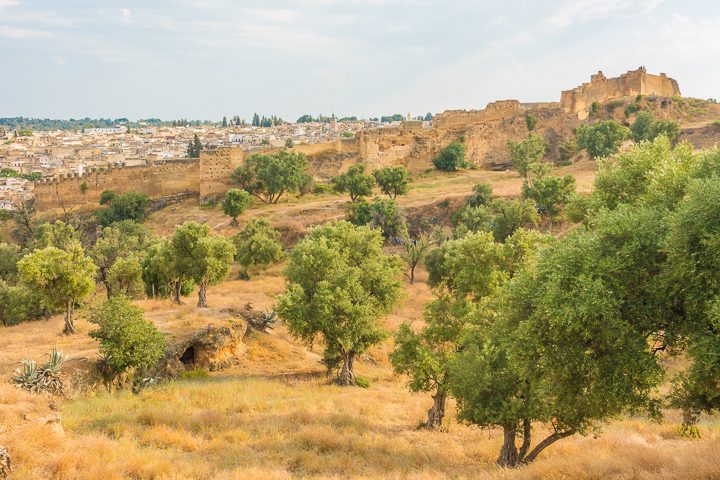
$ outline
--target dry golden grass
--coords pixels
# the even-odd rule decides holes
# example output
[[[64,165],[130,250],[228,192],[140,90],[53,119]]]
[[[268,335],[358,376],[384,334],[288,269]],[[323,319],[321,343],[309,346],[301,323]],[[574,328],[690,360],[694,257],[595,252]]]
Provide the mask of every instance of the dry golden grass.
[[[691,441],[678,438],[679,414],[670,411],[661,425],[642,418],[621,418],[606,425],[598,437],[571,437],[549,448],[534,465],[516,470],[503,470],[494,465],[502,437],[499,431],[483,431],[454,421],[454,403],[450,403],[445,433],[416,429],[431,404],[429,394],[410,394],[401,380],[393,375],[386,354],[393,348],[390,337],[357,361],[357,374],[372,381],[369,389],[341,388],[331,385],[320,364],[321,345],[310,349],[294,340],[280,324],[268,334],[252,333],[246,338],[247,352],[238,365],[205,379],[172,382],[136,395],[125,391],[111,395],[101,389],[60,402],[64,435],[44,423],[52,414],[47,397],[26,394],[0,381],[0,443],[9,447],[15,467],[13,478],[70,480],[163,479],[243,480],[248,479],[506,479],[697,479],[720,478],[720,465],[714,453],[720,449],[720,419],[703,418],[701,440]],[[247,281],[230,280],[209,290],[207,310],[197,310],[193,294],[180,308],[163,299],[138,301],[155,324],[171,338],[229,318],[225,309],[251,302],[258,308],[271,308],[283,288],[282,265],[277,265]],[[6,380],[22,357],[40,358],[56,344],[74,358],[96,359],[98,345],[86,334],[92,327],[82,319],[78,320],[79,335],[61,336],[62,318],[58,317],[4,329],[0,342],[0,376]],[[519,190],[518,177],[504,172],[467,172],[463,175],[431,175],[417,183],[403,203],[413,207],[449,196],[467,195],[473,184],[490,177],[499,195],[515,195]],[[246,216],[268,213],[278,221],[297,222],[301,211],[303,226],[339,214],[344,199],[328,196],[301,199],[297,204],[253,208]],[[405,320],[421,327],[423,307],[432,296],[421,268],[414,286],[405,285],[405,296],[398,308],[383,321],[391,333]],[[167,233],[188,214],[212,225],[220,233],[231,233],[222,212],[181,205],[173,215],[155,214],[149,221],[158,232]],[[578,176],[581,191],[590,185],[593,169],[578,163],[569,168]]]

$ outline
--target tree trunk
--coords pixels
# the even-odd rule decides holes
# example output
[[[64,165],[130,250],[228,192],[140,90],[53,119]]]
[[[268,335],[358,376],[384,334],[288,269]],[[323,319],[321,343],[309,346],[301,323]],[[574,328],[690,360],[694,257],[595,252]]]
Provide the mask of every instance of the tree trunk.
[[[416,264],[412,264],[410,267],[409,281],[410,285],[414,285],[414,276]]]
[[[176,305],[181,305],[182,303],[180,296],[181,296],[182,283],[180,280],[176,280],[174,285],[173,298],[173,303],[178,304]]]
[[[531,420],[527,419],[523,419],[523,442],[519,451],[518,456],[520,461],[524,461],[524,459],[531,446]]]
[[[516,438],[516,425],[514,424],[503,425],[504,442],[499,456],[497,460],[497,464],[502,467],[516,467],[518,464],[518,453],[515,442]]]
[[[72,313],[73,307],[72,302],[67,302],[66,304],[65,323],[63,333],[66,334],[75,334],[76,330],[74,326],[74,321],[72,317]]]
[[[352,386],[356,385],[355,378],[353,370],[353,366],[355,353],[353,352],[347,352],[343,351],[342,354],[343,363],[342,368],[338,377],[336,383],[341,386]]]
[[[546,438],[541,442],[523,459],[523,463],[530,463],[535,460],[540,453],[545,449],[557,441],[572,435],[576,432],[573,430],[569,430],[562,432],[556,432],[552,434]]]
[[[238,217],[232,217],[232,219],[230,225],[234,227],[237,227],[239,224],[237,218]]]
[[[208,308],[207,303],[206,295],[207,287],[207,283],[203,282],[199,284],[198,296],[198,300],[197,307],[200,308]]]
[[[439,388],[433,396],[433,406],[428,411],[428,419],[424,426],[425,428],[432,429],[440,429],[445,415],[445,407],[447,394]]]

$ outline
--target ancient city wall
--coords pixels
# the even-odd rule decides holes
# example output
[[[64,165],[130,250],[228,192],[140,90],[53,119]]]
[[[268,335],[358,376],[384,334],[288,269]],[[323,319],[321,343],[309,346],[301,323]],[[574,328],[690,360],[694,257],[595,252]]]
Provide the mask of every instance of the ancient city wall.
[[[187,192],[197,192],[199,188],[199,162],[194,159],[178,159],[145,166],[90,170],[83,175],[70,174],[36,182],[34,186],[34,194],[38,210],[91,206],[97,206],[101,193],[108,189],[120,192],[131,190],[146,194],[152,198],[166,197]]]
[[[433,127],[441,129],[450,128],[469,124],[482,123],[507,119],[523,112],[519,101],[515,100],[503,100],[490,103],[484,110],[450,110],[436,115],[433,119]]]
[[[571,90],[563,91],[561,95],[560,105],[566,113],[576,113],[580,119],[586,118],[592,103],[596,101],[601,102],[616,98],[641,95],[675,96],[680,95],[678,83],[664,74],[656,75],[648,74],[644,68],[628,72],[616,78],[606,78],[601,71],[591,77],[591,82],[583,84]]]

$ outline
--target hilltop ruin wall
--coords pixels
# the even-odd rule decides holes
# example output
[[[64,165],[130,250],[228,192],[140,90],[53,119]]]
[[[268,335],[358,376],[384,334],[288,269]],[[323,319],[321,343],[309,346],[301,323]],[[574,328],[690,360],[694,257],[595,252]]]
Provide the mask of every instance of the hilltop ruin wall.
[[[611,99],[641,95],[652,95],[669,97],[681,95],[678,84],[674,79],[667,77],[665,73],[658,75],[648,74],[643,67],[626,73],[614,78],[606,78],[601,71],[591,77],[591,82],[583,84],[571,90],[563,91],[561,95],[560,105],[566,113],[577,114],[580,119],[585,119],[593,102],[597,101],[601,103]]]

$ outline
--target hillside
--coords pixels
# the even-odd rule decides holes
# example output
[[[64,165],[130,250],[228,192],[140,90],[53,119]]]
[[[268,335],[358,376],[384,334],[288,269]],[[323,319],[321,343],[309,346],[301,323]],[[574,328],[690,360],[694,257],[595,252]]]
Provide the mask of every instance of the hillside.
[[[662,424],[642,416],[617,418],[591,436],[574,436],[546,451],[536,463],[520,470],[503,470],[494,464],[501,437],[498,430],[482,430],[456,422],[452,400],[443,432],[416,429],[432,401],[428,394],[410,394],[405,387],[405,379],[394,376],[386,355],[394,348],[389,337],[358,360],[357,373],[371,382],[368,389],[332,386],[320,363],[321,345],[310,350],[291,337],[280,324],[266,334],[254,332],[245,338],[246,351],[237,365],[206,377],[181,379],[134,394],[128,391],[109,394],[101,387],[88,393],[87,372],[97,357],[97,343],[87,335],[91,325],[78,320],[79,335],[59,335],[64,319],[58,317],[5,328],[0,339],[0,376],[7,378],[23,357],[39,359],[56,345],[72,356],[68,370],[69,381],[80,388],[69,399],[60,401],[26,394],[6,383],[0,384],[0,443],[11,449],[14,466],[13,479],[159,479],[186,478],[215,480],[313,478],[488,478],[560,479],[571,478],[702,479],[720,476],[713,452],[720,448],[720,418],[704,416],[699,426],[701,440],[687,440],[678,435],[680,412],[667,410]],[[249,302],[259,309],[271,308],[284,288],[282,263],[254,276],[250,281],[230,280],[208,290],[209,310],[198,310],[191,295],[180,308],[165,300],[144,300],[136,302],[168,338],[176,338],[211,324],[223,324],[232,318],[227,308],[238,309]],[[416,179],[408,196],[399,200],[409,215],[441,215],[445,199],[460,201],[478,181],[489,182],[498,196],[518,196],[521,181],[515,172],[470,171],[446,175],[431,173]],[[251,217],[264,216],[283,231],[287,242],[308,227],[342,215],[345,197],[329,195],[293,198],[278,206],[256,204],[240,217],[241,226]],[[207,223],[217,232],[227,236],[237,231],[218,207],[201,207],[189,201],[152,214],[146,223],[159,235],[168,235],[177,223],[188,219]],[[383,323],[386,330],[393,332],[404,320],[421,327],[423,307],[431,298],[425,271],[421,270],[414,286],[403,283],[404,298]],[[556,171],[576,175],[579,191],[588,192],[595,174],[595,162],[583,161]],[[101,300],[104,292],[98,291],[95,300]]]

